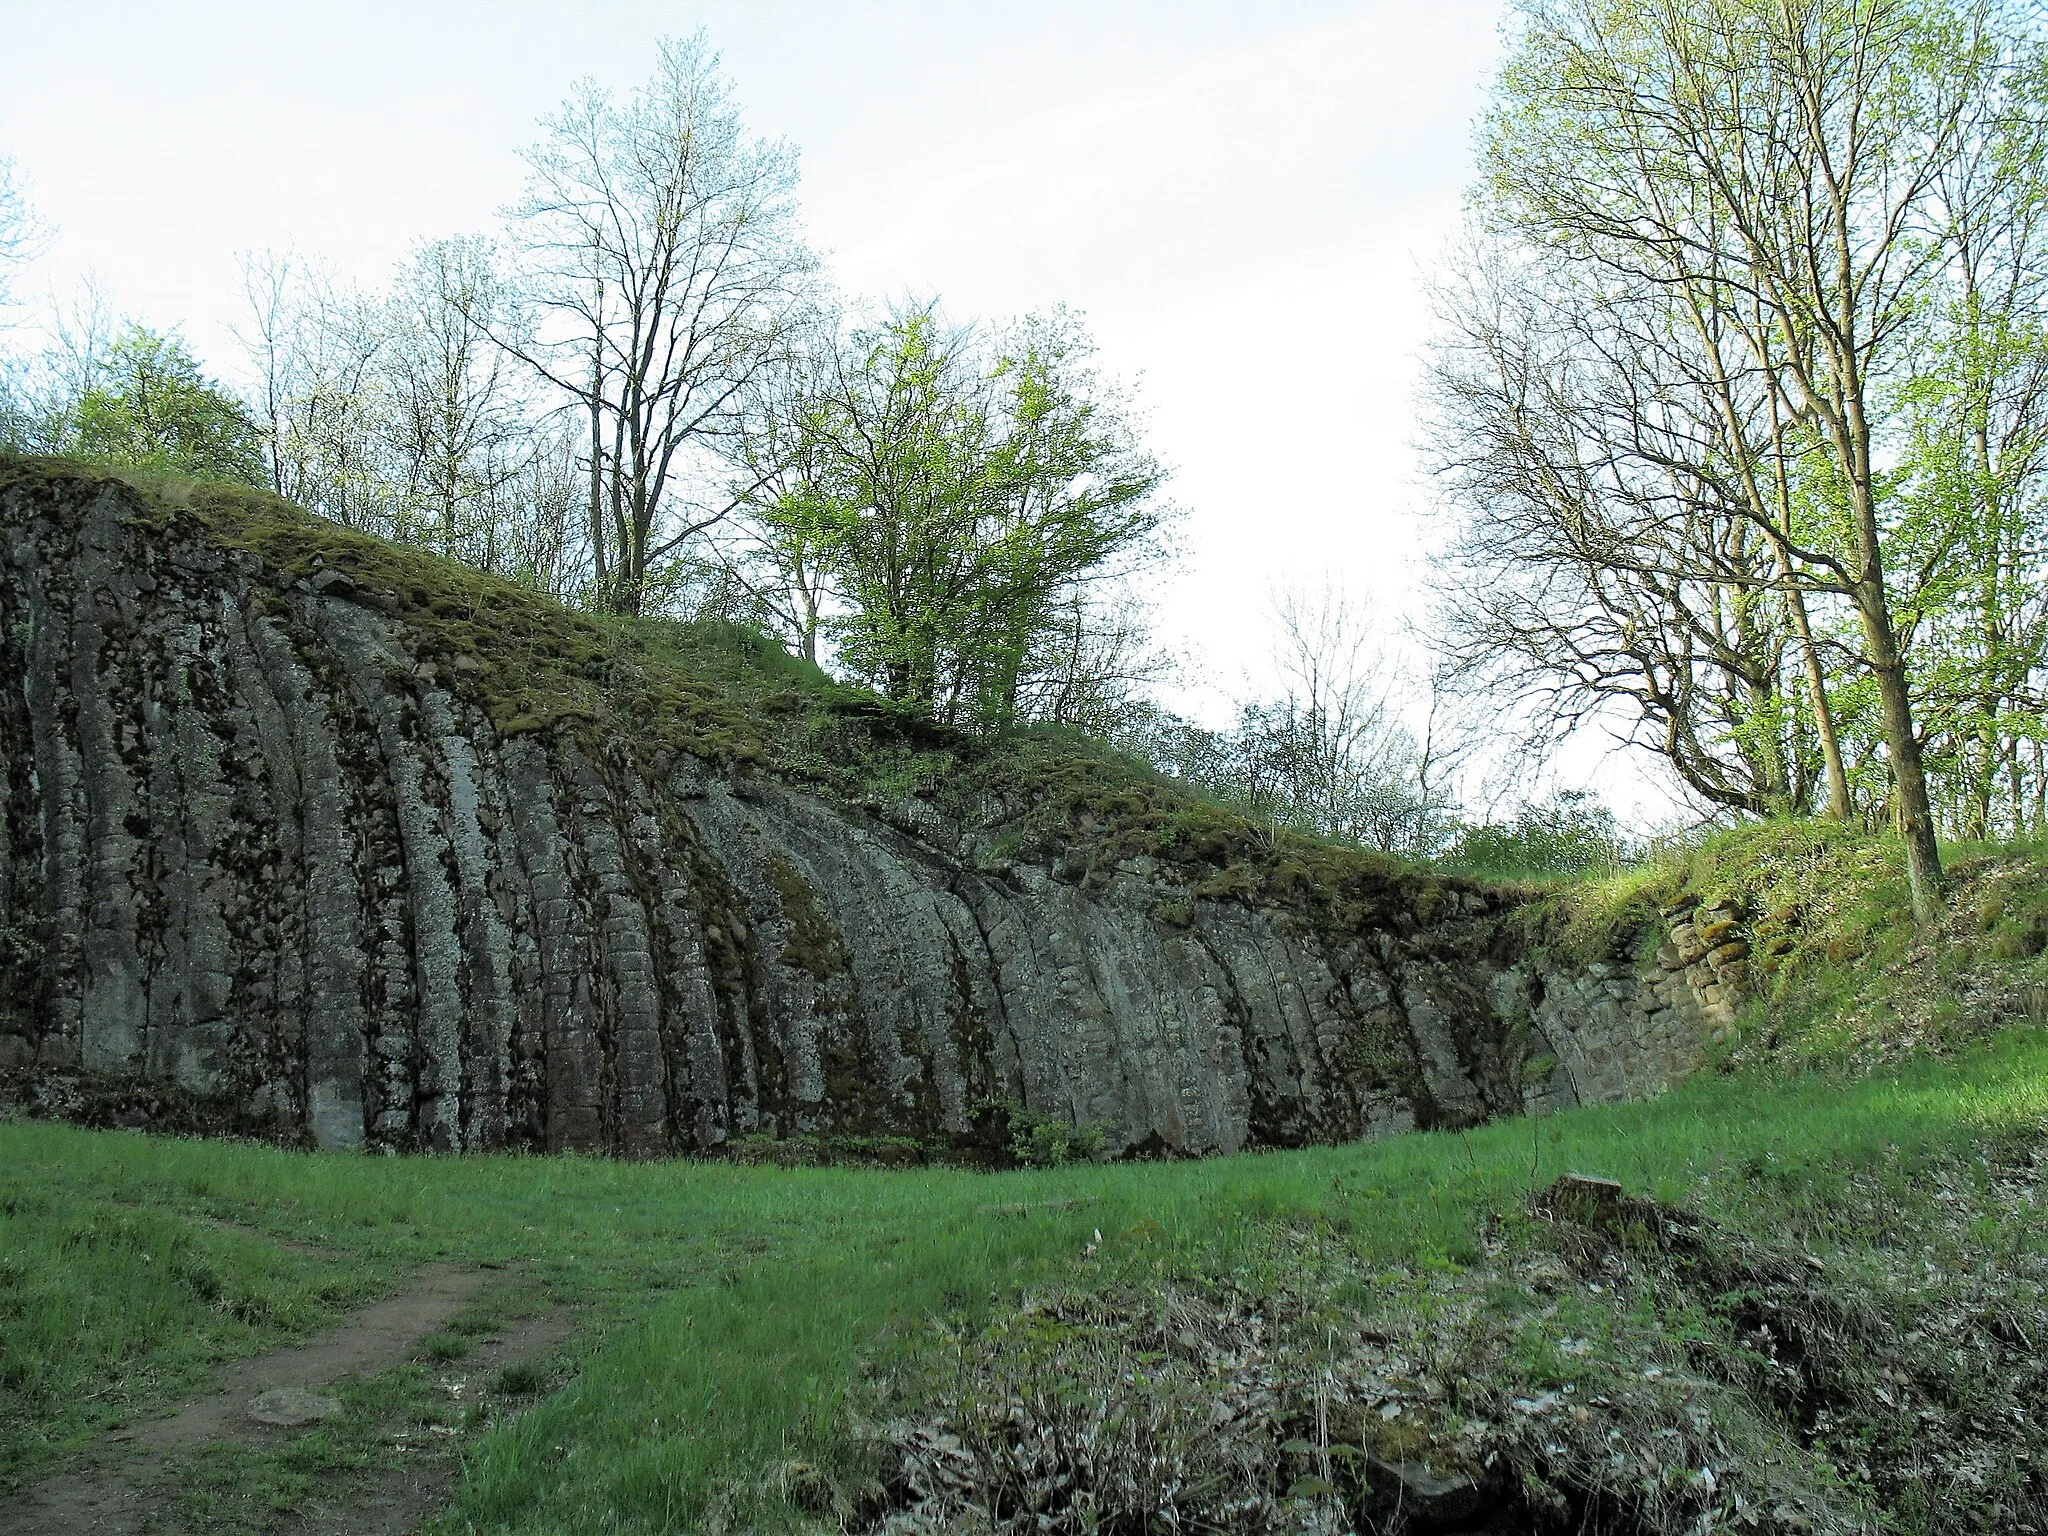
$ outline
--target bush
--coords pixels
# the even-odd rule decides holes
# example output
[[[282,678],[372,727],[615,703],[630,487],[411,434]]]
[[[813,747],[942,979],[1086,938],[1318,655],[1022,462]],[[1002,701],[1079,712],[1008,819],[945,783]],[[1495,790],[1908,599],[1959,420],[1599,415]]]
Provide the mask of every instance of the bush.
[[[1010,1151],[1019,1164],[1027,1167],[1050,1168],[1093,1159],[1106,1148],[1107,1138],[1101,1127],[1093,1124],[1076,1125],[1060,1117],[1046,1115],[1015,1104],[1005,1106],[1009,1116]]]
[[[1484,878],[1568,878],[1611,869],[1626,861],[1630,853],[1613,813],[1590,791],[1560,791],[1544,802],[1525,804],[1509,823],[1464,827],[1443,863],[1452,870]]]

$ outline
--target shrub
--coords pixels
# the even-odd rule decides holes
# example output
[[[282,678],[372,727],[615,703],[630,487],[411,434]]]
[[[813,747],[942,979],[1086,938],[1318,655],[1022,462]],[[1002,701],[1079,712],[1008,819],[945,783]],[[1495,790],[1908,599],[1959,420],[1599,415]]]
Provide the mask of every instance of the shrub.
[[[1093,1159],[1106,1148],[1107,1138],[1102,1128],[1093,1124],[1075,1124],[1057,1116],[1042,1114],[1020,1105],[1008,1105],[1011,1155],[1023,1166],[1041,1168],[1056,1167]]]
[[[1443,864],[1470,875],[1500,879],[1519,878],[1575,877],[1615,868],[1630,856],[1613,812],[1588,791],[1561,791],[1545,801],[1524,805],[1509,823],[1464,827]]]

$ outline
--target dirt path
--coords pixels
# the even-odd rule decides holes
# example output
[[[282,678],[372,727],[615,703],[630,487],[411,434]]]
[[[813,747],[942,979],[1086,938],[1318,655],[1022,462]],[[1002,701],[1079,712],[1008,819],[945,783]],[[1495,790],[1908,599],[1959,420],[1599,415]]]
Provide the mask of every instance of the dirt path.
[[[160,1487],[177,1458],[213,1444],[274,1445],[299,1431],[256,1422],[249,1414],[251,1401],[278,1388],[319,1389],[348,1376],[367,1376],[394,1368],[412,1358],[416,1341],[448,1323],[489,1277],[438,1265],[420,1272],[407,1289],[352,1314],[329,1333],[303,1346],[282,1349],[221,1366],[211,1391],[100,1438],[48,1479],[0,1502],[0,1531],[9,1536],[125,1536],[161,1525],[175,1491]],[[410,1530],[431,1507],[404,1495],[407,1477],[388,1488],[362,1487],[366,1507],[352,1515],[345,1489],[338,1489],[331,1508],[305,1512],[303,1530],[329,1536]],[[453,1385],[543,1352],[567,1337],[575,1325],[568,1314],[554,1313],[505,1326],[499,1337],[480,1342],[450,1378]],[[450,1477],[429,1479],[444,1497]],[[452,1457],[427,1457],[423,1462],[452,1461]],[[390,1509],[367,1508],[381,1499]],[[411,1523],[391,1523],[386,1514]]]
[[[375,1470],[347,1477],[296,1513],[282,1528],[291,1536],[408,1536],[448,1502],[461,1470],[455,1445],[425,1432],[406,1449]],[[501,1337],[480,1342],[468,1357],[437,1374],[453,1395],[470,1395],[506,1365],[540,1357],[573,1334],[577,1319],[567,1311],[553,1311],[508,1326]]]

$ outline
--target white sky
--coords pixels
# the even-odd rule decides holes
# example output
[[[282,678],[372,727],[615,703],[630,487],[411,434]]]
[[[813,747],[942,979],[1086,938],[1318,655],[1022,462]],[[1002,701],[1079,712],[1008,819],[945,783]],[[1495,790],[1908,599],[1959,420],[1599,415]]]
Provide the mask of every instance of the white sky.
[[[119,308],[156,327],[178,325],[211,369],[233,377],[238,252],[289,245],[376,284],[414,241],[492,227],[521,180],[516,151],[579,75],[627,89],[650,71],[655,37],[707,28],[754,131],[801,146],[806,220],[843,292],[875,296],[938,294],[956,316],[1009,316],[1063,302],[1085,313],[1110,371],[1140,380],[1154,449],[1172,467],[1187,551],[1157,595],[1165,637],[1199,653],[1208,687],[1181,696],[1205,715],[1265,675],[1271,591],[1334,581],[1394,619],[1416,603],[1429,494],[1416,467],[1413,389],[1427,322],[1419,285],[1457,227],[1472,128],[1498,48],[1499,0],[1106,0],[1015,5],[804,0],[358,1],[348,4],[0,0],[0,140],[57,236],[38,273],[59,294],[96,271]],[[1574,779],[1596,776],[1630,802],[1633,775],[1588,753]]]

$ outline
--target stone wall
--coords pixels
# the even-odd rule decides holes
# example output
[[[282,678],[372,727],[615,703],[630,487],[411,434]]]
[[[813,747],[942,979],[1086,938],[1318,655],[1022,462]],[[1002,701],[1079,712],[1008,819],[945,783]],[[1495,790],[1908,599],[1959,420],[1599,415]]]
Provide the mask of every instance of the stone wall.
[[[473,658],[425,646],[399,594],[337,566],[295,579],[199,519],[101,476],[16,465],[0,485],[0,773],[8,819],[0,866],[0,1066],[92,1069],[227,1095],[333,1145],[406,1149],[579,1148],[642,1157],[712,1149],[741,1134],[967,1135],[978,1104],[1000,1099],[1107,1127],[1115,1145],[1196,1153],[1343,1140],[1654,1090],[1696,1060],[1702,1031],[1730,1005],[1728,937],[1708,914],[1673,922],[1674,965],[1641,985],[1625,966],[1556,967],[1518,949],[1508,897],[1454,880],[1390,875],[1373,924],[1347,927],[1302,908],[1206,895],[1156,860],[1019,859],[1001,825],[958,822],[917,801],[878,814],[744,767],[642,751],[634,731],[495,724]]]
[[[1614,960],[1562,967],[1535,959],[1504,971],[1496,986],[1501,1008],[1523,1006],[1541,1043],[1557,1064],[1552,1084],[1532,1098],[1532,1105],[1621,1101],[1656,1094],[1695,1070],[1712,1044],[1725,1040],[1748,993],[1747,942],[1742,936],[1742,915],[1729,905],[1688,898],[1663,910],[1665,938],[1649,958],[1637,961]]]

